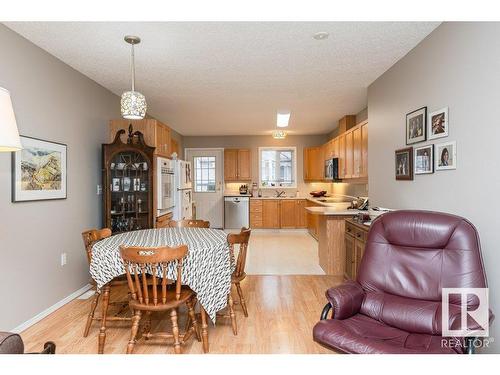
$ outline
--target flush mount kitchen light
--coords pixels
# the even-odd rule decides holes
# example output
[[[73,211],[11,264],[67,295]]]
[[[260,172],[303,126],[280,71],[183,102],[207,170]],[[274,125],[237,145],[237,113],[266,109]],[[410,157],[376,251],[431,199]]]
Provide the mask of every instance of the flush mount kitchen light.
[[[318,32],[313,35],[313,37],[314,39],[319,40],[323,40],[328,38],[329,37],[329,33],[325,32]]]
[[[121,99],[121,113],[123,118],[130,119],[143,119],[146,113],[147,108],[147,104],[144,95],[137,91],[135,91],[135,72],[134,49],[134,45],[140,43],[141,39],[136,36],[125,36],[124,40],[131,45],[131,73],[132,87],[131,91],[127,91],[122,94]]]
[[[290,112],[278,112],[277,115],[277,127],[287,127],[289,122],[290,114]]]
[[[286,131],[282,130],[274,130],[272,135],[274,139],[285,139],[287,134]]]

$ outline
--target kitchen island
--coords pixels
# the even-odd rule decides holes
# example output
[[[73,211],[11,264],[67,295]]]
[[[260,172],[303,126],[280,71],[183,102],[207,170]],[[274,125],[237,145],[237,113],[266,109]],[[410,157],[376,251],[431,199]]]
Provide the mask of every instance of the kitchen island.
[[[318,227],[317,231],[319,263],[321,267],[327,275],[343,276],[345,271],[345,244],[344,240],[345,224],[345,220],[352,218],[357,215],[359,211],[357,210],[331,206],[315,206],[311,207],[307,207],[306,211],[318,220]]]

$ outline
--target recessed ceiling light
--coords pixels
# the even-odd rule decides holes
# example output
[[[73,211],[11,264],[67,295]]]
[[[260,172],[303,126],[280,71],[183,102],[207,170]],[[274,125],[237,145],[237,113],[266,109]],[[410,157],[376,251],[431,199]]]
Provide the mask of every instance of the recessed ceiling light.
[[[327,32],[318,32],[313,35],[313,37],[314,39],[319,40],[323,40],[328,38],[329,37],[329,33]]]
[[[287,127],[289,122],[290,114],[290,112],[288,111],[281,111],[277,113],[277,127]]]

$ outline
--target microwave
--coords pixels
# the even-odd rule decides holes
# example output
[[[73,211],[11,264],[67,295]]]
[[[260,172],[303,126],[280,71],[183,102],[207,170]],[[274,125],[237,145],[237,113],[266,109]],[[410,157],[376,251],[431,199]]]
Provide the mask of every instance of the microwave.
[[[339,180],[338,167],[338,158],[333,158],[325,161],[324,177],[326,181],[327,180],[335,181]]]

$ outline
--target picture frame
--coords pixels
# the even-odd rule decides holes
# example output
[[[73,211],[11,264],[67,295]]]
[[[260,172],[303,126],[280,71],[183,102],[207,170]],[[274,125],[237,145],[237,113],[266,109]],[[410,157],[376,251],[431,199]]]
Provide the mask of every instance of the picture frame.
[[[434,144],[422,146],[414,149],[414,175],[421,174],[430,174],[434,173]]]
[[[427,129],[427,107],[423,107],[411,112],[406,115],[406,145],[418,143],[426,141]]]
[[[130,177],[123,177],[122,184],[123,191],[127,191],[125,192],[131,191],[132,186],[131,185],[132,182]]]
[[[33,201],[67,199],[67,145],[60,143],[22,135],[20,136],[22,147],[20,151],[12,152],[11,163],[12,172],[11,175],[11,186],[12,190],[11,199],[13,203]]]
[[[395,151],[395,174],[396,180],[413,180],[413,147],[409,147],[401,149]]]
[[[450,141],[442,143],[435,145],[435,167],[436,171],[441,170],[451,170],[457,168],[457,148],[456,141]]]
[[[428,119],[428,140],[435,139],[446,137],[449,135],[449,123],[448,106],[441,109],[430,113],[429,112]]]
[[[121,182],[120,178],[113,178],[112,181],[112,191],[117,192],[119,192],[121,187]]]

